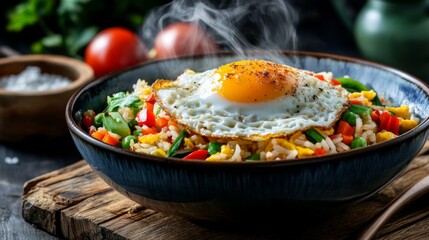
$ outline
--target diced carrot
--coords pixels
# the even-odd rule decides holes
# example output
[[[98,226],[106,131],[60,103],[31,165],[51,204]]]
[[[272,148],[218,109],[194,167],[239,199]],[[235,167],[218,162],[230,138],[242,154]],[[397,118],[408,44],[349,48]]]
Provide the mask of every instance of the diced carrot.
[[[113,146],[117,146],[121,143],[119,139],[119,135],[109,132],[107,132],[102,139],[102,142],[104,142],[108,144]]]
[[[152,128],[142,128],[141,131],[142,129],[142,134],[144,135],[155,134],[159,133],[154,129]]]
[[[106,134],[107,134],[107,130],[103,128],[100,128],[98,129],[90,135],[95,138],[96,138],[96,139],[101,141]]]
[[[343,140],[342,141],[344,144],[349,145],[350,145],[353,140],[353,136],[351,135],[342,135]]]
[[[338,80],[334,79],[331,79],[331,83],[336,86],[341,85],[341,84]]]
[[[322,148],[316,148],[314,151],[313,156],[321,156],[326,154],[326,150]]]
[[[177,126],[177,122],[173,120],[170,119],[168,122],[168,125],[171,126],[172,125],[173,126]]]
[[[354,134],[354,129],[350,124],[343,120],[340,120],[339,125],[338,125],[336,133],[341,133],[343,135],[353,136]]]
[[[357,99],[350,99],[350,104],[358,105],[362,105],[362,101]]]
[[[165,118],[161,117],[158,117],[156,120],[156,124],[155,124],[157,129],[162,129],[164,127],[168,126],[169,120]]]

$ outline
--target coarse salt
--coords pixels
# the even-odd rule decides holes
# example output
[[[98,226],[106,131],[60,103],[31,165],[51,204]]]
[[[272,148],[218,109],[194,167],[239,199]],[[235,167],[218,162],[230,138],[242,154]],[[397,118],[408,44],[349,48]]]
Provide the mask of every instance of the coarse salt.
[[[12,75],[6,76],[0,78],[0,88],[10,91],[39,91],[50,90],[65,87],[73,81],[65,77],[59,75],[42,73],[39,67],[30,66],[20,73],[16,75]]]

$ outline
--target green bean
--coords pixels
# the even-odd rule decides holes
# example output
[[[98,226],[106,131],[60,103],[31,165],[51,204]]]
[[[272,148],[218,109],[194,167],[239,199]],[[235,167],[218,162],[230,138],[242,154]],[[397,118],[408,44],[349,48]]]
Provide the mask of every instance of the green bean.
[[[167,153],[166,157],[170,157],[174,155],[177,150],[181,147],[184,142],[184,138],[188,135],[188,132],[184,129],[183,129],[178,136],[171,146],[168,152]]]
[[[350,108],[350,111],[356,114],[357,114],[362,117],[369,116],[371,115],[372,111],[373,111],[371,107],[366,106],[356,105],[352,104]]]

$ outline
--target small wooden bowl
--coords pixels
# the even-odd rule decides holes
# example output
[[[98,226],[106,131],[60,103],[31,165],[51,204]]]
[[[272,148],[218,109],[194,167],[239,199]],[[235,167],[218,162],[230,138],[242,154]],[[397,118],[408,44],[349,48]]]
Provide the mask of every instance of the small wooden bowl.
[[[90,66],[81,61],[69,57],[52,55],[23,55],[21,56],[11,57],[0,59],[0,77],[19,74],[28,66],[35,66],[40,68],[42,73],[54,74],[66,77],[72,80],[71,84],[61,88],[43,91],[10,91],[0,88],[0,141],[15,141],[22,140],[30,136],[59,137],[67,133],[67,129],[64,118],[65,108],[67,102],[71,95],[85,84],[93,79],[93,72]]]

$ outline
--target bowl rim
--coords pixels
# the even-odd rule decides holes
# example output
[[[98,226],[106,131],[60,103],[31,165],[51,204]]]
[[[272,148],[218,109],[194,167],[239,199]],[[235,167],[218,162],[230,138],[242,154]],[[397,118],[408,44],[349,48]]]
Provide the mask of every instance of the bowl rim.
[[[8,57],[0,59],[0,65],[6,64],[19,63],[25,63],[29,61],[35,62],[48,63],[52,63],[65,66],[68,66],[76,70],[79,75],[79,77],[71,82],[71,83],[63,87],[52,89],[40,91],[11,91],[0,88],[0,95],[9,96],[32,96],[53,95],[69,91],[73,91],[83,86],[94,79],[94,73],[92,69],[89,65],[82,61],[69,57],[61,55],[41,54],[29,54],[27,55],[21,55]]]
[[[353,158],[350,156],[356,156],[378,151],[400,142],[405,141],[415,136],[429,127],[429,117],[422,119],[418,125],[413,129],[401,135],[396,138],[369,146],[339,153],[291,160],[284,159],[273,161],[260,161],[226,162],[194,161],[185,161],[180,158],[168,157],[160,157],[142,153],[137,153],[124,149],[106,144],[93,138],[78,125],[74,120],[72,110],[78,98],[83,92],[92,87],[126,72],[140,68],[140,67],[167,61],[177,61],[183,59],[195,59],[206,57],[212,57],[233,56],[238,54],[230,51],[223,51],[215,53],[205,54],[167,59],[153,60],[101,77],[85,85],[71,96],[67,104],[65,113],[66,117],[66,122],[70,132],[83,141],[102,149],[133,158],[133,161],[151,161],[162,164],[199,166],[219,168],[228,167],[260,167],[285,166],[306,165],[324,162],[341,161],[346,161]],[[346,56],[328,53],[304,51],[289,51],[285,50],[280,53],[292,56],[299,56],[331,59],[360,64],[388,71],[400,77],[406,81],[413,83],[429,96],[429,85],[417,77],[392,67],[382,64],[353,57]]]

